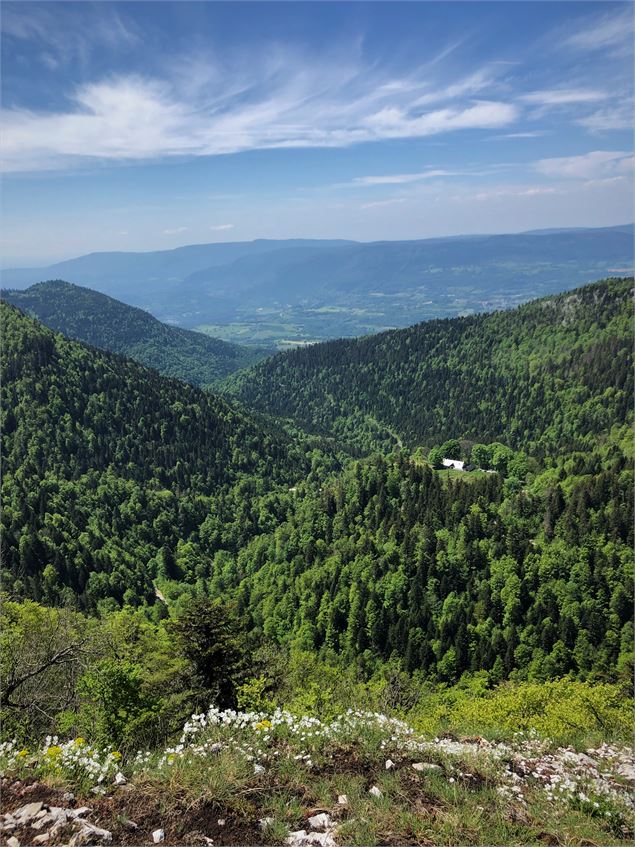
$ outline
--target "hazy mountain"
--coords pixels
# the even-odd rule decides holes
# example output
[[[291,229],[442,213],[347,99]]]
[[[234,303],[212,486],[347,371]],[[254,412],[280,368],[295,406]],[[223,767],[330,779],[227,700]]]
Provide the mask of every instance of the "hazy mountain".
[[[191,245],[170,250],[150,252],[97,252],[64,261],[45,267],[10,269],[2,271],[2,287],[21,289],[45,279],[64,279],[77,284],[86,285],[108,295],[122,297],[128,302],[137,305],[160,301],[161,296],[173,289],[177,283],[199,270],[229,264],[245,256],[256,255],[274,250],[316,244],[326,248],[338,245],[339,241],[318,241],[298,239],[275,241],[261,239],[249,242],[237,242]]]
[[[573,229],[511,235],[483,235],[410,241],[361,243],[341,241],[261,241],[193,246],[155,253],[112,253],[92,254],[42,269],[4,271],[4,286],[21,288],[46,278],[65,278],[142,307],[163,321],[206,331],[228,340],[273,346],[369,333],[437,317],[448,317],[513,306],[540,296],[567,290],[605,276],[628,273],[633,265],[633,226],[629,225],[597,229]]]

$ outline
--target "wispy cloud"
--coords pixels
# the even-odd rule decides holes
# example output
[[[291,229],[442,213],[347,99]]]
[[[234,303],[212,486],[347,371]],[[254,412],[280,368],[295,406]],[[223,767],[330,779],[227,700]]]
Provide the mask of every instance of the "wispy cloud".
[[[632,4],[628,3],[626,8],[622,8],[619,12],[600,15],[589,19],[587,24],[563,39],[562,46],[586,51],[595,50],[603,50],[616,47],[632,41],[634,17]]]
[[[360,207],[361,209],[365,210],[377,208],[381,208],[389,206],[401,204],[405,202],[405,198],[401,197],[395,198],[390,198],[383,200],[374,201],[361,204]]]
[[[452,176],[460,176],[465,174],[462,172],[445,170],[441,169],[432,169],[421,172],[415,173],[380,175],[371,175],[354,178],[351,182],[345,184],[352,186],[368,186],[397,185],[415,183],[429,179]]]
[[[213,225],[208,228],[212,231],[226,231],[235,228],[235,224],[228,223],[224,224]]]
[[[525,131],[521,132],[505,133],[493,136],[489,136],[488,140],[492,138],[496,140],[511,139],[524,139],[541,137],[547,135],[549,131],[547,130],[534,130],[532,131]]]
[[[113,50],[130,48],[139,42],[139,35],[134,25],[109,3],[85,4],[74,3],[69,6],[61,3],[5,3],[2,12],[2,35],[7,38],[31,42],[42,49],[38,58],[49,69],[54,70],[69,61],[78,61],[85,63],[97,47],[104,47]]]
[[[182,233],[187,231],[189,227],[181,226],[180,227],[170,228],[163,230],[163,235],[174,235]]]
[[[561,89],[557,88],[553,89],[536,91],[522,95],[520,99],[526,103],[544,106],[556,106],[594,102],[607,99],[607,93],[596,89],[581,88],[571,89]]]
[[[546,176],[587,180],[611,178],[628,175],[633,172],[634,157],[632,153],[621,151],[592,151],[586,154],[568,157],[545,158],[536,162],[534,166],[537,171]]]
[[[619,105],[613,105],[602,108],[588,115],[578,118],[576,122],[591,132],[599,134],[621,129],[631,129],[633,125],[633,110],[630,97],[626,103]]]
[[[476,73],[471,81],[458,82],[433,109],[420,102],[431,81],[424,71],[405,80],[374,66],[366,66],[358,57],[310,58],[282,48],[262,56],[253,56],[247,65],[218,67],[196,62],[196,73],[161,79],[130,75],[112,77],[81,85],[69,94],[70,109],[56,112],[9,108],[2,112],[4,170],[17,171],[72,167],[85,160],[136,160],[183,156],[210,156],[256,149],[304,147],[343,147],[365,142],[393,139],[419,138],[471,129],[502,129],[513,123],[520,112],[515,104],[484,96],[485,75]],[[480,100],[466,96],[479,89]]]

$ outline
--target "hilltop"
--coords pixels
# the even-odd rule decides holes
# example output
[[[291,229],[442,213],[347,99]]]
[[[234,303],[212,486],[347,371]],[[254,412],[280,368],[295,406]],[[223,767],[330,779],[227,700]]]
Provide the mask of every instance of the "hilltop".
[[[335,434],[366,452],[377,447],[389,448],[400,441],[411,447],[428,447],[454,437],[477,441],[500,441],[539,456],[586,449],[612,428],[630,419],[632,391],[632,279],[609,279],[563,294],[535,301],[512,310],[445,320],[428,321],[408,328],[360,338],[339,340],[282,353],[229,380],[231,392],[251,407],[288,419],[311,432]]]
[[[11,290],[2,291],[2,298],[56,331],[71,338],[114,353],[122,354],[157,370],[165,376],[182,379],[195,385],[210,387],[233,372],[256,362],[273,352],[253,347],[249,348],[225,342],[206,335],[163,324],[148,313],[90,289],[59,280],[37,283],[23,291]]]

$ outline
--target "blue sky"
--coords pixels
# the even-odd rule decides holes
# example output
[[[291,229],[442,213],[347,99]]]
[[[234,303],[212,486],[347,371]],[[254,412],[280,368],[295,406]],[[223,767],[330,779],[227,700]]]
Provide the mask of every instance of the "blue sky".
[[[555,226],[601,226],[633,220],[633,170],[633,5],[609,2],[506,2],[273,3],[159,2],[122,3],[4,2],[2,19],[3,225],[2,250],[5,264],[43,262],[97,250],[152,250],[199,242],[294,237],[342,237],[362,240],[416,238],[474,232],[508,232]]]

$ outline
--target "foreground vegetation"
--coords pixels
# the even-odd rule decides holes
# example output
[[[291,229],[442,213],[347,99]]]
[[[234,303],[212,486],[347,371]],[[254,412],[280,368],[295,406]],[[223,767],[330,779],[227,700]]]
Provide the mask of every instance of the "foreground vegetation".
[[[635,781],[635,758],[629,746],[632,722],[630,683],[589,683],[566,678],[544,682],[512,682],[496,685],[486,671],[465,675],[457,686],[429,685],[418,675],[407,674],[398,662],[378,663],[370,677],[335,656],[328,663],[313,652],[287,652],[265,643],[257,650],[229,608],[202,598],[183,605],[169,617],[154,623],[143,610],[128,608],[96,617],[4,599],[2,607],[3,742],[0,746],[4,819],[0,830],[24,844],[50,833],[47,843],[62,844],[74,839],[144,845],[160,837],[173,844],[238,844],[349,845],[397,844],[627,844],[633,835],[632,785]]]
[[[602,844],[628,843],[633,836],[633,811],[629,780],[633,775],[633,756],[628,750],[605,745],[579,753],[518,732],[511,743],[492,744],[482,738],[458,740],[421,737],[404,722],[381,714],[350,710],[329,722],[280,710],[268,713],[210,710],[190,717],[177,744],[158,751],[123,756],[117,751],[96,749],[80,737],[64,743],[50,737],[35,751],[8,744],[0,746],[0,761],[15,790],[34,777],[40,783],[39,795],[53,808],[57,796],[43,787],[71,789],[97,809],[99,827],[115,831],[116,841],[144,843],[155,833],[173,843],[196,843],[196,839],[212,837],[215,843],[272,843],[342,845],[404,844],[531,844],[535,843]],[[24,833],[31,820],[8,818],[9,830]],[[39,828],[60,821],[59,811],[33,822]],[[59,839],[72,822],[63,819],[56,833]]]

